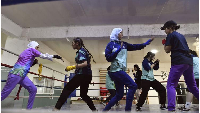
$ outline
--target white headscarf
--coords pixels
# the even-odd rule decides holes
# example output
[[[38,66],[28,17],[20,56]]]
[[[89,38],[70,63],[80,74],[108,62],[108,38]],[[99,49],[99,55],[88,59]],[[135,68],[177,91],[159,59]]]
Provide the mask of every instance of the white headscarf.
[[[27,46],[28,48],[32,48],[35,49],[35,47],[39,45],[36,41],[31,41]]]
[[[118,34],[123,30],[120,28],[114,28],[111,33],[110,37],[110,41],[119,41],[118,36]]]

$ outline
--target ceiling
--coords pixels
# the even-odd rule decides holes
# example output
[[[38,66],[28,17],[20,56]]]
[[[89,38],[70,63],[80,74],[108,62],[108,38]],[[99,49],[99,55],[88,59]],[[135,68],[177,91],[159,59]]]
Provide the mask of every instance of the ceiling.
[[[62,0],[58,1],[51,0],[48,2],[38,2],[19,4],[15,5],[1,6],[1,13],[14,22],[20,26],[24,28],[28,28],[49,27],[55,26],[60,27],[69,26],[108,25],[133,24],[162,24],[169,20],[175,20],[179,24],[195,23],[199,23],[199,0]],[[157,49],[159,52],[155,55],[164,63],[170,63],[170,55],[165,53],[163,49],[163,45],[161,44],[162,38],[156,38],[149,46],[144,49],[137,51],[128,52],[128,62],[131,63],[142,62],[143,58],[147,52],[153,49]],[[107,62],[103,53],[108,42],[109,42],[109,38],[94,39],[91,37],[87,38],[84,38],[84,44],[94,57],[97,63],[105,63]],[[49,40],[41,41],[45,44],[70,62],[74,62],[75,54],[76,50],[72,50],[71,43],[64,39],[58,39],[56,40]],[[129,40],[126,38],[122,39],[127,42],[136,44],[140,43],[144,43],[148,38],[132,38]],[[189,47],[190,46],[191,49],[195,49],[195,47],[191,45],[195,42],[195,38],[187,38]],[[32,1],[38,1],[36,0],[29,0]]]
[[[154,49],[158,50],[158,52],[156,55],[157,58],[161,60],[161,63],[167,63],[171,62],[170,55],[171,54],[166,54],[164,51],[162,43],[162,38],[157,38],[151,43],[152,44],[141,50],[135,51],[129,51],[127,57],[128,63],[137,63],[142,62],[143,58],[147,53],[148,52]],[[73,50],[71,43],[66,40],[60,40],[62,41],[56,40],[52,41],[41,41],[45,44],[60,55],[70,62],[73,63],[75,62],[75,58],[76,50]],[[105,56],[103,53],[105,50],[107,43],[108,45],[109,39],[109,37],[106,41],[106,39],[98,40],[86,39],[88,40],[83,40],[86,47],[94,57],[95,61],[98,63],[107,63]],[[124,39],[122,40],[132,44],[138,44],[146,42],[149,39],[145,38],[134,38],[130,39]],[[195,48],[193,45],[193,44],[196,40],[196,38],[187,38],[188,44],[190,48],[191,49],[195,50]]]
[[[19,4],[15,5],[3,6],[1,8],[1,13],[14,22],[24,28],[28,28],[58,26],[72,26],[79,25],[77,26],[94,25],[108,25],[131,24],[162,24],[168,20],[171,19],[175,20],[178,24],[195,23],[199,22],[199,0],[62,0],[58,1],[51,0],[48,2],[38,2]],[[38,1],[36,0],[29,0],[32,1]]]

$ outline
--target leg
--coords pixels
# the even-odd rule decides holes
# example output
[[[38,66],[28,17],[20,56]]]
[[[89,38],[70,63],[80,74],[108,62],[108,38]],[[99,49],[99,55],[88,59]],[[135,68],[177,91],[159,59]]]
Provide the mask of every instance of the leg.
[[[70,94],[79,86],[80,86],[81,80],[79,75],[75,75],[67,84],[64,88],[55,106],[56,109],[59,110],[60,110],[62,106],[66,101]]]
[[[144,103],[148,94],[149,88],[150,90],[151,81],[147,80],[142,80],[142,92],[140,96],[139,100],[137,104],[137,107],[142,107],[142,106]]]
[[[5,99],[12,91],[14,89],[21,79],[21,77],[20,76],[9,73],[8,78],[4,87],[2,91],[1,92],[1,101]]]
[[[135,94],[136,96],[137,101],[139,101],[140,93],[141,93],[140,89],[137,89]]]
[[[187,66],[188,65],[173,65],[175,66],[171,66],[170,72],[168,78],[167,84],[167,88],[168,104],[168,110],[171,111],[175,109],[176,92],[176,91],[175,89],[178,83],[179,79],[185,70],[186,70]]]
[[[32,109],[33,104],[34,102],[35,96],[37,92],[37,88],[30,79],[26,76],[21,82],[20,80],[20,85],[26,89],[27,89],[29,93],[29,97],[27,107],[27,109]]]
[[[194,78],[193,72],[193,68],[194,67],[190,66],[188,68],[183,74],[186,84],[190,92],[199,100],[199,90],[196,84],[196,82]]]
[[[155,80],[154,80],[151,85],[152,88],[156,90],[156,93],[157,91],[160,97],[160,104],[165,104],[166,102],[166,89],[165,88],[159,81]]]
[[[115,89],[108,89],[108,90],[110,94],[110,96],[103,102],[105,103],[112,99],[115,95],[115,91],[116,93]]]
[[[110,76],[113,81],[114,79],[114,81],[116,88],[116,94],[110,101],[103,110],[103,111],[107,111],[111,109],[111,107],[115,105],[120,99],[121,101],[122,96],[123,98],[124,90],[124,85],[121,81],[119,77],[119,73],[117,72],[113,72],[115,73],[110,73],[110,75],[108,76]]]
[[[125,111],[131,111],[132,104],[134,97],[135,92],[137,88],[137,85],[133,80],[126,72],[122,71],[121,72],[121,76],[120,76],[122,81],[123,81],[125,85],[129,88],[128,91],[127,95],[126,96],[126,104]]]
[[[93,103],[93,102],[89,96],[87,95],[89,86],[89,82],[90,83],[92,79],[92,75],[86,75],[82,77],[82,82],[80,86],[80,95],[81,97],[87,104],[92,111],[96,110],[96,108]]]
[[[137,101],[138,103],[140,94],[140,89],[141,87],[139,82],[140,82],[142,81],[135,80],[135,84],[136,83],[138,87],[135,93]]]

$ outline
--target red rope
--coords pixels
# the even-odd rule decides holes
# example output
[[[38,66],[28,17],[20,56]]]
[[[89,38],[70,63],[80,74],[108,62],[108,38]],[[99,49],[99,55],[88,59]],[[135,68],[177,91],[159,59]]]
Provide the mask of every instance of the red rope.
[[[19,94],[21,90],[22,86],[20,84],[20,86],[15,99],[13,100],[19,100]]]
[[[58,81],[64,82],[66,83],[68,82],[60,80],[50,77],[45,76],[43,75],[39,75],[41,76],[46,78],[51,79]],[[6,64],[1,63],[1,66],[10,67],[8,68],[12,68],[14,67]],[[105,83],[93,83],[95,82],[89,84],[95,85],[93,84],[107,84]],[[33,72],[28,72],[31,74],[38,75],[40,74],[38,74]],[[160,83],[164,83],[168,81],[160,81]],[[178,81],[181,82],[186,82],[184,81]]]

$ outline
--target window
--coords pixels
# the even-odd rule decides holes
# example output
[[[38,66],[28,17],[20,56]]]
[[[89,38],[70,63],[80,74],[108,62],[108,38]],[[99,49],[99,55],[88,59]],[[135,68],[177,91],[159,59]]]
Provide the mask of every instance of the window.
[[[37,94],[54,94],[54,89],[49,88],[53,86],[54,86],[54,80],[49,79],[45,78],[41,78],[41,80],[39,80],[39,77],[33,77],[33,83],[36,85],[37,89]]]

